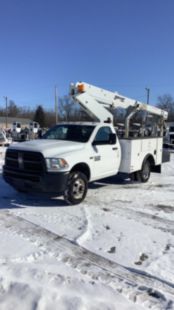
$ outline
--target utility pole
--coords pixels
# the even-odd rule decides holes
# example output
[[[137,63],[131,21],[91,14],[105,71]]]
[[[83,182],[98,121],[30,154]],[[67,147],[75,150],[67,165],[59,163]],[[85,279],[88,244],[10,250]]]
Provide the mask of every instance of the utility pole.
[[[55,86],[55,119],[56,125],[58,122],[58,101],[57,90],[57,86]]]
[[[149,103],[150,89],[149,88],[145,88],[145,89],[147,92],[147,104],[149,104]]]
[[[8,126],[8,97],[6,96],[4,96],[5,102],[5,112],[6,126],[6,130]]]

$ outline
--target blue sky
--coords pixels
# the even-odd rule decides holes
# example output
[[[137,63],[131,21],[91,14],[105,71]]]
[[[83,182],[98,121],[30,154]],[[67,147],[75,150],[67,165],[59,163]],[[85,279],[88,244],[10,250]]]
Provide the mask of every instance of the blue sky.
[[[4,105],[3,96],[7,96],[19,105],[34,107],[41,103],[44,107],[54,108],[54,84],[58,87],[59,96],[67,95],[70,82],[83,81],[108,89],[119,92],[124,95],[146,102],[146,87],[150,88],[150,101],[154,103],[157,101],[157,96],[169,93],[174,97],[174,0],[168,0],[85,0],[0,0],[0,106]]]

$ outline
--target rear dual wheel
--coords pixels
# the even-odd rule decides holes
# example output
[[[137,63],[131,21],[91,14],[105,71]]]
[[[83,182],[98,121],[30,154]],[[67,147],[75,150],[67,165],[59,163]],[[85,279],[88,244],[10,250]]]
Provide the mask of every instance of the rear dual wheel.
[[[149,160],[145,160],[143,163],[142,168],[140,171],[135,172],[132,174],[131,175],[131,179],[135,181],[143,182],[144,183],[148,181],[150,177],[151,169],[150,163]]]
[[[140,173],[140,177],[142,182],[147,182],[149,180],[151,171],[150,163],[147,159],[143,164],[142,169],[139,173]]]

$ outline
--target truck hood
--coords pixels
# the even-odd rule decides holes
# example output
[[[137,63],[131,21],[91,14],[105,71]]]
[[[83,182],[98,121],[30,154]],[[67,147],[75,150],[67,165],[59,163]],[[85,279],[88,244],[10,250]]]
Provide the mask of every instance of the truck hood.
[[[56,157],[62,154],[65,154],[70,152],[79,150],[84,148],[84,143],[75,142],[69,141],[64,141],[48,139],[41,139],[39,140],[35,140],[23,142],[15,144],[13,144],[8,148],[13,149],[17,149],[17,150],[41,152],[44,156],[45,157]]]

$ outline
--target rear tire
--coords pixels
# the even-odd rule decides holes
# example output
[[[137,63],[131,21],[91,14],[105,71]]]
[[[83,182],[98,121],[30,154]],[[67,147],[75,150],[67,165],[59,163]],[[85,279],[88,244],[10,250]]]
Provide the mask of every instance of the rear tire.
[[[140,171],[137,171],[130,174],[130,177],[131,181],[143,182],[144,183],[148,181],[150,177],[151,169],[150,162],[147,160],[146,159],[143,163],[142,168]]]
[[[88,181],[86,175],[81,172],[77,172],[79,171],[70,173],[69,179],[68,180],[67,187],[64,193],[64,197],[65,201],[69,204],[75,205],[80,203],[85,199],[88,187]]]
[[[137,171],[133,173],[131,180],[137,182],[142,182],[141,177],[141,171]]]
[[[144,183],[148,181],[150,177],[151,169],[150,162],[147,160],[143,162],[142,168],[138,173],[137,171],[138,176],[137,174],[137,179],[141,179],[139,180]]]

